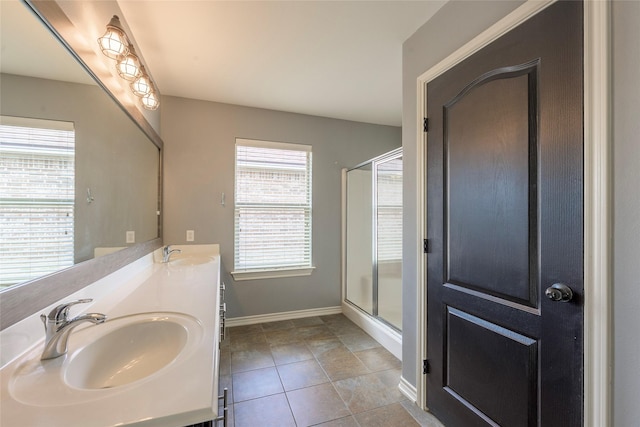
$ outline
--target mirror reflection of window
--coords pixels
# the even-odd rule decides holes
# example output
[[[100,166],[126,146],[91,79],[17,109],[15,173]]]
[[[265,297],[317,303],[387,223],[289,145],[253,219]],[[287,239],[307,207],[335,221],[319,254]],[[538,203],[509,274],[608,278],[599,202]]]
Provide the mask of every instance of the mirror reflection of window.
[[[74,261],[75,135],[73,123],[47,120],[1,116],[0,124],[0,288],[30,280],[72,266]]]

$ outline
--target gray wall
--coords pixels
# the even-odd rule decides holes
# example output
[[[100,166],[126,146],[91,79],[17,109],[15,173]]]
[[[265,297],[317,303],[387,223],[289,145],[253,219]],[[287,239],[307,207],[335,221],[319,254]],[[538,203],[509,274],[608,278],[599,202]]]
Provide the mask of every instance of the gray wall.
[[[161,128],[164,144],[164,218],[163,239],[166,244],[186,244],[186,230],[195,230],[195,244],[220,243],[222,262],[227,270],[233,269],[234,187],[235,137],[313,145],[313,262],[316,268],[312,276],[244,281],[229,283],[230,277],[226,276],[227,287],[228,317],[237,317],[336,306],[341,304],[340,266],[341,236],[341,170],[396,148],[401,145],[401,129],[396,127],[374,125],[166,96],[162,98]],[[220,201],[223,191],[226,195],[226,206],[221,206]]]
[[[6,74],[2,74],[0,80],[0,114],[13,116],[74,122],[76,142],[75,153],[75,183],[76,187],[74,221],[75,263],[93,258],[94,247],[125,247],[125,231],[136,231],[136,242],[144,242],[158,237],[158,222],[157,217],[159,152],[157,148],[99,86],[72,83]],[[89,205],[86,201],[86,189],[90,187],[95,200]]]
[[[640,375],[637,370],[640,365],[640,338],[637,331],[640,320],[640,122],[640,49],[638,45],[640,38],[640,1],[613,1],[613,97],[614,203],[614,397],[614,425],[621,427],[637,426],[640,418],[640,406],[637,401],[640,394]]]
[[[403,362],[402,376],[411,384],[416,385],[417,363],[416,357],[417,351],[416,331],[418,315],[416,287],[419,279],[416,270],[421,254],[415,249],[422,246],[417,225],[416,211],[417,207],[417,183],[423,179],[418,170],[416,124],[417,105],[416,82],[418,77],[520,5],[520,1],[451,1],[446,4],[426,23],[403,44],[403,129],[402,133],[403,151],[403,171],[404,181],[403,200],[404,204],[403,229]]]

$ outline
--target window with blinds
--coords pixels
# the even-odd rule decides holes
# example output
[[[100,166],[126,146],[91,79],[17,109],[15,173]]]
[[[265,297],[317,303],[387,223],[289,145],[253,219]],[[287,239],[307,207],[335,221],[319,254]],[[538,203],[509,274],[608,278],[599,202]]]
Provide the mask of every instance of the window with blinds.
[[[74,247],[75,139],[73,123],[1,116],[0,123],[0,288],[30,280],[73,265],[74,261]]]
[[[235,185],[235,231],[234,278],[237,273],[263,271],[308,269],[312,268],[311,249],[311,202],[312,198],[311,189],[311,147],[306,145],[278,143],[264,141],[236,139]]]

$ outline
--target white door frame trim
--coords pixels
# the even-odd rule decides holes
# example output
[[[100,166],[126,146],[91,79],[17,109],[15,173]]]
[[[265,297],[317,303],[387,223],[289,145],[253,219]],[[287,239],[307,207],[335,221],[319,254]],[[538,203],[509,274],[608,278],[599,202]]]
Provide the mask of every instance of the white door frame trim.
[[[611,160],[610,37],[610,1],[584,1],[584,407],[584,426],[603,427],[612,425],[612,340],[611,301],[612,252],[610,239],[612,227],[611,198]],[[555,0],[529,0],[511,13],[417,78],[417,170],[421,177],[417,181],[417,229],[426,237],[426,135],[422,130],[423,119],[426,115],[426,87],[427,83],[523,22],[555,2]],[[417,267],[417,337],[416,398],[419,406],[426,410],[426,377],[422,373],[422,360],[426,359],[426,257],[419,241],[419,261]]]

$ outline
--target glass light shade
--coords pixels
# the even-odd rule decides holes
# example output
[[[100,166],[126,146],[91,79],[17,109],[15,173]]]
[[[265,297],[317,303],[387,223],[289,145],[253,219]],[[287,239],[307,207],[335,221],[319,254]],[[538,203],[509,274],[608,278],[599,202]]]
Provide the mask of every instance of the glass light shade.
[[[144,107],[145,108],[149,110],[156,110],[159,106],[159,101],[156,95],[153,91],[152,91],[142,97],[142,103]]]
[[[129,48],[129,53],[126,55],[118,57],[118,61],[116,67],[117,71],[121,78],[129,81],[133,81],[141,75],[141,66],[138,58],[133,52],[133,48],[131,45]]]
[[[115,59],[122,55],[126,55],[128,52],[128,44],[126,36],[121,27],[119,19],[115,14],[107,26],[107,29],[104,35],[98,39],[99,46],[104,55],[110,58]]]
[[[146,95],[152,91],[152,86],[149,78],[144,71],[144,65],[142,67],[141,75],[136,79],[135,79],[131,85],[131,89],[136,96],[142,97]]]

